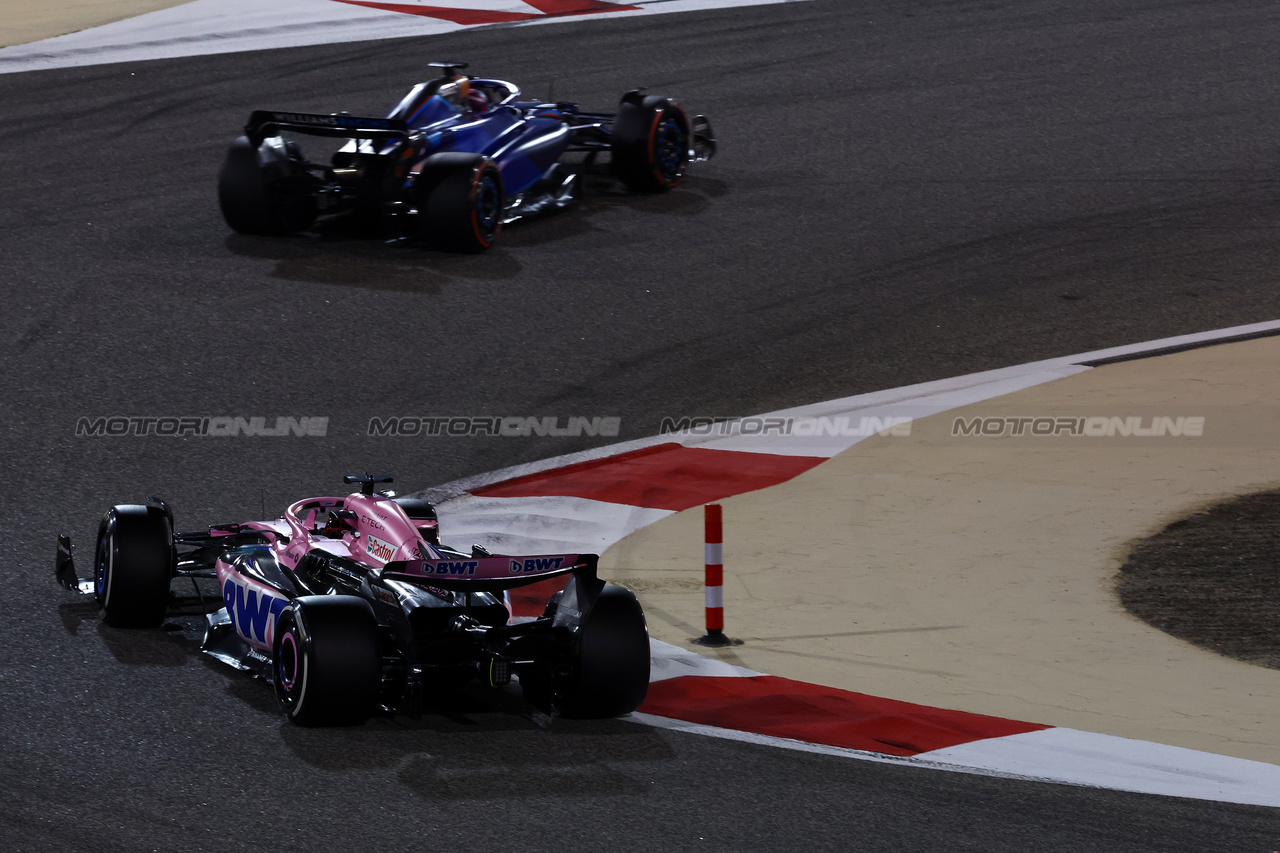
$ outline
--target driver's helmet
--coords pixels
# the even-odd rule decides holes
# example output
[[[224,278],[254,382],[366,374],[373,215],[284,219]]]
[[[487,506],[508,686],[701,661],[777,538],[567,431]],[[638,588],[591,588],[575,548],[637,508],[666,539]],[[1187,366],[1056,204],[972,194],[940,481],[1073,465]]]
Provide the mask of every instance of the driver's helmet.
[[[461,105],[466,111],[473,113],[481,113],[485,111],[489,108],[490,101],[487,95],[481,90],[474,88],[469,88],[469,90],[463,95]]]
[[[341,538],[344,532],[348,529],[347,525],[339,515],[337,511],[331,511],[326,520],[322,533],[328,538]]]
[[[471,90],[469,77],[458,74],[450,78],[443,79],[436,91],[437,95],[446,101],[459,108],[464,108],[464,103]]]

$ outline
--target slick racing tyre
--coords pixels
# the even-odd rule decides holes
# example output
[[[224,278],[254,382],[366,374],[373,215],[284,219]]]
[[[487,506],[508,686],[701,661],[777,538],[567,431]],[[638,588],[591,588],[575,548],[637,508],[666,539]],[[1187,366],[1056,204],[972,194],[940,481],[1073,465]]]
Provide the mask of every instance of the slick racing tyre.
[[[219,175],[218,192],[221,210],[227,224],[237,232],[263,236],[283,236],[296,233],[310,227],[316,219],[317,209],[312,190],[315,181],[302,166],[303,159],[298,145],[278,137],[268,139],[256,148],[247,137],[241,136],[231,144]]]
[[[426,160],[415,182],[414,193],[417,211],[417,236],[427,246],[440,250],[464,253],[478,253],[487,250],[497,238],[503,224],[504,200],[500,173],[492,161],[477,154],[449,152],[432,155]]]
[[[176,566],[174,543],[169,521],[164,510],[158,507],[138,505],[117,505],[104,514],[99,527],[94,565],[95,597],[107,625],[123,628],[147,628],[160,626],[165,615],[169,599],[170,585]]]
[[[666,190],[679,184],[689,161],[690,123],[683,109],[667,99],[658,96],[636,97],[629,95],[622,100],[612,128],[612,166],[616,175],[632,190],[653,192]]]
[[[359,725],[369,719],[377,706],[381,680],[381,656],[376,619],[368,602],[355,596],[323,595],[296,598],[283,610],[276,623],[273,645],[273,677],[278,705],[290,721],[303,726]]]
[[[646,621],[639,603],[630,590],[615,586],[606,586],[592,608],[586,623],[579,632],[576,658],[570,677],[555,688],[555,707],[562,716],[574,718],[603,718],[619,716],[636,710],[646,697],[650,674],[650,652]]]

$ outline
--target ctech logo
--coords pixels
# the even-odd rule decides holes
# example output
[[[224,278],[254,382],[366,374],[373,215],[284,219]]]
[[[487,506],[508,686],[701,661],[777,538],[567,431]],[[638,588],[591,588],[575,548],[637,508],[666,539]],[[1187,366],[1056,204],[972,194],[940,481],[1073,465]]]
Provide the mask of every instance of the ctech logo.
[[[247,640],[266,645],[273,633],[275,621],[288,603],[287,599],[252,588],[228,578],[223,587],[224,604],[239,634]]]

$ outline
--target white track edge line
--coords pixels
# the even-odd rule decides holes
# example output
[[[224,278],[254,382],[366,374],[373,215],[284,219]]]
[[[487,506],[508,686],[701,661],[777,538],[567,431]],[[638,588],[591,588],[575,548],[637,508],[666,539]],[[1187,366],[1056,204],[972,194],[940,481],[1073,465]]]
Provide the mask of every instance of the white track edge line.
[[[1275,808],[1276,804],[1243,797],[1234,797],[1228,792],[1183,788],[1175,790],[1165,783],[1154,781],[1119,784],[1112,778],[1093,780],[1060,776],[1018,773],[989,766],[974,766],[962,762],[930,759],[931,751],[912,756],[895,756],[844,747],[839,747],[685,721],[636,711],[619,719],[655,728],[794,751],[898,766],[1028,782],[1046,783],[1102,790],[1112,790],[1151,796],[1170,797]],[[971,742],[978,743],[1001,741],[1005,738],[997,737]],[[1140,742],[1158,747],[1167,746],[1153,742]],[[1134,768],[1142,769],[1142,765],[1135,763]],[[1186,775],[1189,779],[1193,775],[1189,770]],[[1094,735],[1087,732],[1079,732],[1084,735]]]

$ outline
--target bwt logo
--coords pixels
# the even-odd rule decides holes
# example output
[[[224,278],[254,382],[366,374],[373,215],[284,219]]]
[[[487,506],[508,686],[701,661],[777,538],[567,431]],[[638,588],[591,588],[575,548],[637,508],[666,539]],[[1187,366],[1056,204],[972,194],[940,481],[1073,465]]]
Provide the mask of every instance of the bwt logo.
[[[229,615],[241,636],[266,644],[273,631],[276,620],[288,603],[286,599],[259,592],[237,583],[229,578],[223,586],[224,603]]]
[[[425,564],[423,568],[425,574],[448,575],[474,575],[478,565],[478,561],[472,560],[470,561],[440,561],[433,564],[429,563]]]
[[[560,556],[554,557],[534,557],[521,560],[511,559],[509,569],[511,574],[537,573],[559,569],[563,565],[565,557]]]
[[[379,561],[385,563],[391,560],[397,549],[395,545],[380,539],[370,534],[367,539],[366,553],[370,556]]]

